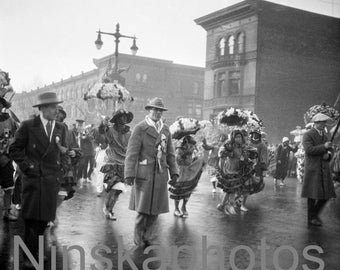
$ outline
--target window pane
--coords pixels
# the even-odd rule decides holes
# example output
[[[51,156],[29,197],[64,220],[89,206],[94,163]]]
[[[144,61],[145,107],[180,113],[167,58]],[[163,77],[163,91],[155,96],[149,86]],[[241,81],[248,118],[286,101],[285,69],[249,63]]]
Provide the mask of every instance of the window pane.
[[[244,51],[244,34],[243,32],[239,34],[237,40],[237,45],[238,53],[243,53]]]
[[[238,71],[234,72],[230,72],[229,75],[229,94],[232,95],[236,95],[240,93],[240,72],[236,72]]]
[[[219,55],[222,56],[225,54],[225,38],[222,38],[219,43]]]
[[[228,43],[229,51],[228,49],[229,54],[234,54],[234,37],[232,36],[231,35],[228,39]]]
[[[227,96],[227,80],[226,73],[224,72],[220,72],[215,74],[215,78],[214,93],[214,97],[216,97]]]

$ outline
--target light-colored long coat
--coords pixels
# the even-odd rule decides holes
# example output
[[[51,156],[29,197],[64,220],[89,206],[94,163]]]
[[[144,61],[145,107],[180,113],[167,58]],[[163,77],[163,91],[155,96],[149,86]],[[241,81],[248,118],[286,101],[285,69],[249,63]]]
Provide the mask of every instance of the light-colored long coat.
[[[302,197],[325,200],[336,196],[330,174],[330,166],[328,161],[323,160],[323,156],[327,151],[324,146],[325,142],[329,141],[326,135],[321,136],[315,128],[313,128],[305,133],[303,137],[303,146],[305,150],[305,172],[303,185],[302,192]]]
[[[129,209],[142,213],[152,215],[169,212],[168,187],[167,183],[170,175],[178,174],[178,172],[175,160],[175,155],[170,132],[168,127],[165,124],[159,134],[154,127],[150,126],[144,120],[136,125],[129,140],[125,162],[125,168],[124,172],[125,178],[131,177],[135,178],[131,193]],[[159,169],[157,163],[157,148],[163,137],[166,141],[165,153],[162,154],[161,163],[162,173]]]

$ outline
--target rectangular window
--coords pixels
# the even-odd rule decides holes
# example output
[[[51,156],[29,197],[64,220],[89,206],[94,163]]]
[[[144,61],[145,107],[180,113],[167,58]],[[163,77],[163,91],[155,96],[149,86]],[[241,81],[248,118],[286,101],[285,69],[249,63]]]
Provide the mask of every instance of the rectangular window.
[[[241,81],[240,78],[240,73],[239,71],[229,72],[229,95],[238,95],[240,92]]]
[[[226,73],[224,72],[220,72],[215,75],[215,93],[214,97],[217,97],[226,96],[227,91],[226,82]]]

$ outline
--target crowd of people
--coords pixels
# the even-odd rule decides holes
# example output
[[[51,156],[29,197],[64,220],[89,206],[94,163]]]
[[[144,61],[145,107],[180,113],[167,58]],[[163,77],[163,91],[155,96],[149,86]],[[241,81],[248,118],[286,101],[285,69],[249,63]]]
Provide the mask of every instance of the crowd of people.
[[[151,245],[153,229],[160,214],[169,212],[169,198],[173,200],[175,208],[173,215],[177,218],[189,218],[187,204],[201,177],[203,171],[206,170],[213,187],[213,193],[219,187],[224,193],[222,201],[215,207],[227,215],[234,215],[240,211],[247,212],[246,201],[249,196],[263,190],[265,176],[272,174],[275,184],[285,185],[284,181],[292,168],[289,164],[292,156],[296,155],[298,167],[296,175],[303,186],[302,196],[308,198],[308,225],[322,226],[319,213],[329,198],[335,197],[329,162],[333,156],[333,179],[339,181],[339,153],[332,154],[333,147],[323,130],[328,119],[326,115],[319,113],[313,119],[314,126],[307,131],[301,141],[290,144],[289,139],[284,137],[281,144],[276,147],[268,145],[266,135],[261,129],[246,130],[241,128],[234,128],[228,133],[221,131],[216,141],[208,142],[206,136],[200,142],[197,135],[199,127],[189,131],[185,130],[174,139],[169,127],[163,121],[163,112],[167,110],[161,98],[152,98],[145,107],[148,113],[143,121],[137,124],[131,131],[128,125],[133,119],[133,114],[123,109],[116,110],[112,116],[102,117],[98,126],[91,125],[85,126],[85,119],[78,119],[71,129],[65,123],[67,115],[55,93],[47,92],[39,95],[37,103],[33,106],[39,110],[39,114],[19,124],[5,111],[11,105],[2,94],[0,98],[1,117],[0,122],[1,145],[0,160],[0,184],[4,192],[3,219],[15,222],[18,218],[12,211],[12,202],[19,209],[25,225],[24,241],[34,256],[38,256],[38,236],[43,234],[47,226],[57,222],[56,211],[62,202],[73,197],[78,185],[95,180],[98,196],[104,196],[103,214],[110,220],[117,220],[114,209],[121,193],[126,191],[128,185],[132,186],[129,208],[137,212],[134,235],[135,244],[141,246]],[[32,262],[25,260],[28,266]]]

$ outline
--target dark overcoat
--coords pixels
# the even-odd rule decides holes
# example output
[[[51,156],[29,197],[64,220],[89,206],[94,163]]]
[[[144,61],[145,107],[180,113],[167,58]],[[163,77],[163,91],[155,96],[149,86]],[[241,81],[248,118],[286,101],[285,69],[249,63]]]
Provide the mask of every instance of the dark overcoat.
[[[298,148],[294,149],[289,146],[284,147],[282,146],[284,145],[280,144],[277,149],[276,152],[276,170],[274,176],[274,178],[283,180],[286,178],[288,169],[289,159],[290,151],[296,152]]]
[[[51,142],[49,140],[46,134],[42,123],[39,116],[23,122],[15,134],[15,138],[9,149],[10,157],[16,162],[23,173],[22,182],[22,215],[24,219],[29,219],[43,221],[51,221],[55,220],[56,210],[57,194],[59,190],[59,184],[63,174],[61,158],[66,158],[61,153],[56,143],[56,136],[63,147],[66,146],[66,128],[63,124],[56,122],[53,132]]]
[[[178,171],[175,159],[175,155],[170,132],[168,126],[164,125],[159,134],[154,127],[150,126],[149,126],[145,120],[136,125],[129,140],[125,162],[125,168],[124,172],[125,178],[132,177],[135,179],[132,187],[130,201],[129,209],[142,213],[152,215],[169,212],[168,189],[167,183],[169,179],[169,175],[178,175]],[[159,169],[157,163],[157,148],[163,136],[166,144],[165,153],[162,155],[161,162],[162,173]]]
[[[329,140],[326,135],[321,136],[315,128],[313,128],[306,132],[303,137],[303,146],[305,150],[305,171],[302,192],[302,197],[310,198],[315,199],[321,199],[325,200],[337,196],[335,195],[334,186],[330,174],[330,168],[329,161],[323,160],[323,156],[327,151],[323,144]]]

